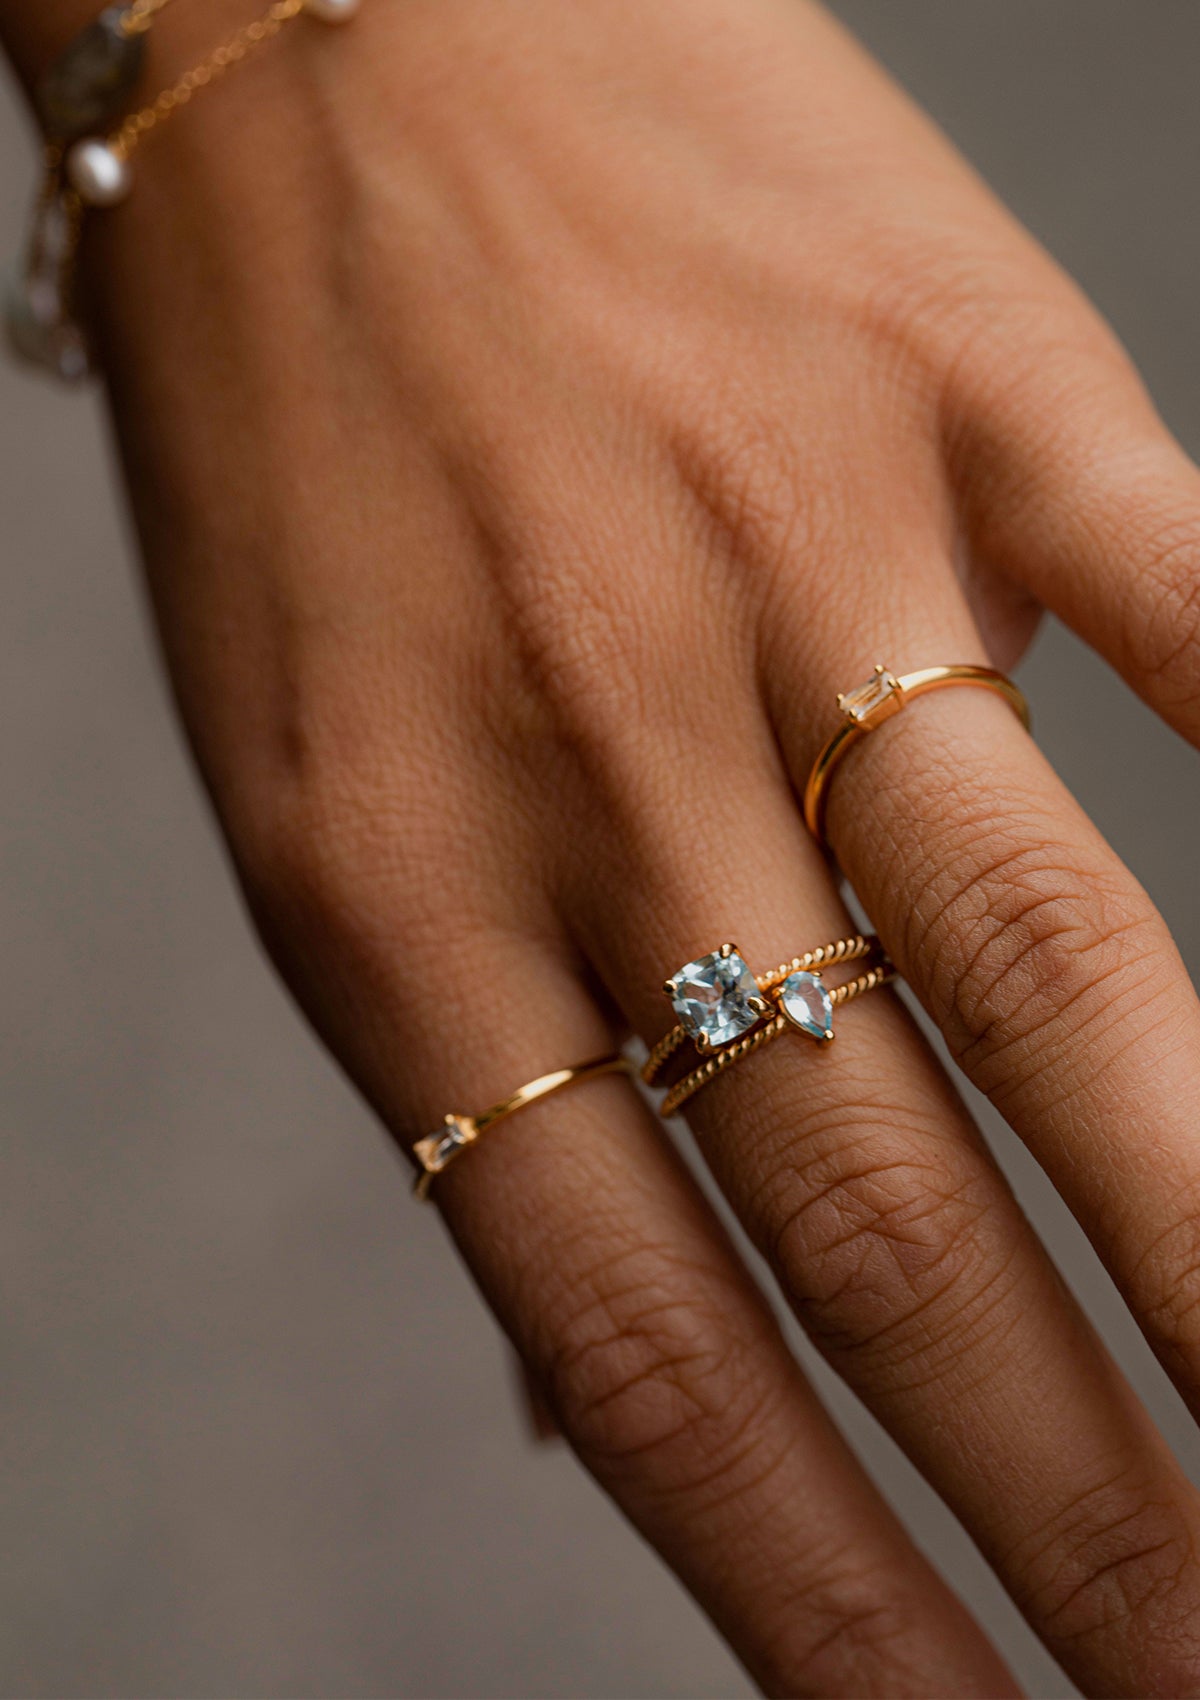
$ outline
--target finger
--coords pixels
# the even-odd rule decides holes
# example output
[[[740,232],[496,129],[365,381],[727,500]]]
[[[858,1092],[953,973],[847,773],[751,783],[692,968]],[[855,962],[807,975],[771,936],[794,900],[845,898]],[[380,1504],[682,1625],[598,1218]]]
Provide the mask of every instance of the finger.
[[[1140,696],[1183,736],[1200,745],[1200,473],[1159,420],[1135,372],[1117,346],[1097,330],[1093,347],[1039,363],[1023,377],[974,393],[959,438],[958,464],[965,526],[973,553],[1027,590],[1103,654]]]
[[[890,995],[875,992],[837,1015],[837,1044],[817,1050],[799,1035],[787,1035],[719,1077],[686,1107],[708,1161],[815,1342],[957,1512],[1047,1644],[1088,1692],[1184,1693],[1200,1669],[1200,1579],[1183,1564],[1199,1529],[1195,1497],[1097,1343],[1037,1242],[933,1058]],[[590,837],[579,902],[585,947],[648,1040],[658,1039],[670,1019],[658,990],[665,972],[730,938],[761,968],[852,928],[804,831],[761,724],[737,725],[721,704],[728,756],[663,740],[674,758],[658,771],[631,755],[622,788],[632,815],[602,844]],[[636,847],[612,860],[606,845]]]
[[[541,1385],[558,1423],[585,1464],[684,1580],[766,1691],[789,1695],[1011,1693],[1012,1680],[926,1563],[905,1574],[917,1556],[821,1409],[710,1213],[629,1087],[618,1086],[530,1111],[446,1175],[439,1202],[476,1278]]]
[[[996,1103],[1050,1173],[1113,1272],[1151,1343],[1194,1410],[1200,1413],[1200,1158],[1195,1139],[1195,1085],[1200,1069],[1200,1008],[1169,934],[1151,903],[1101,840],[1047,767],[991,702],[935,703],[880,748],[865,751],[837,800],[834,833],[851,877],[887,928],[904,966],[968,1074]],[[877,790],[871,813],[891,847],[886,857],[867,850],[859,812],[874,777]]]
[[[825,1415],[714,1217],[628,1082],[610,1078],[578,1086],[495,1127],[435,1180],[434,1195],[468,1264],[540,1388],[558,1427],[602,1486],[670,1564],[767,1692],[791,1695],[1000,1695],[1014,1693],[1012,1679],[964,1610],[912,1545]],[[456,852],[443,853],[438,912],[405,921],[388,913],[390,883],[362,867],[362,833],[352,833],[353,854],[316,845],[256,882],[267,929],[319,1026],[404,1143],[437,1126],[446,1111],[477,1112],[548,1068],[603,1052],[611,1037],[557,949],[530,922],[509,920],[513,881],[505,868],[500,919],[480,919],[480,869],[455,877]]]
[[[827,819],[831,845],[898,964],[940,1026],[958,1062],[1008,1119],[1051,1175],[1117,1279],[1148,1338],[1194,1410],[1200,1410],[1200,1152],[1195,1139],[1194,1092],[1200,1066],[1200,1007],[1161,916],[1082,813],[1000,699],[965,688],[919,699],[853,749],[833,777]],[[921,600],[925,630],[880,634],[880,641],[913,658],[978,656],[979,640],[948,575]],[[791,694],[781,685],[780,709],[798,782],[815,750],[809,692]]]

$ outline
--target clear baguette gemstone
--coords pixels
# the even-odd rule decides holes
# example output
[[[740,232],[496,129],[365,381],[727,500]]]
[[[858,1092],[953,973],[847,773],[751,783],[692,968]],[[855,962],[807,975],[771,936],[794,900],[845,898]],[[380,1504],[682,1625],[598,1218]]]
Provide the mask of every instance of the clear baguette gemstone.
[[[456,1121],[446,1125],[435,1137],[436,1142],[432,1155],[432,1161],[437,1166],[444,1166],[458,1149],[471,1142],[471,1136],[468,1130],[460,1123]]]

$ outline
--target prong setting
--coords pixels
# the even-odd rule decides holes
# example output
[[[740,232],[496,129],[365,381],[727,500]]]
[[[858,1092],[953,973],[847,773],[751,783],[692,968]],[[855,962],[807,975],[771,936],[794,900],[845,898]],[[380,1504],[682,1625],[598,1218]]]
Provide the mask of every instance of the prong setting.
[[[472,1143],[478,1135],[475,1121],[468,1116],[449,1113],[444,1118],[441,1128],[434,1134],[418,1142],[413,1148],[415,1155],[428,1175],[441,1173],[464,1147]]]
[[[696,1048],[704,1055],[741,1037],[757,1026],[761,1018],[762,995],[758,982],[734,943],[728,941],[709,955],[693,960],[668,979],[664,989],[674,1008],[679,1025]]]

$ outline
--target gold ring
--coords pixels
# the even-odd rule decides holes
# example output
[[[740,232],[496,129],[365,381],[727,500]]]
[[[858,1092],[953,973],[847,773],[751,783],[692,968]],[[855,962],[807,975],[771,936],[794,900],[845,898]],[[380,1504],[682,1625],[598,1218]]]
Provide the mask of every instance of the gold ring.
[[[882,949],[876,936],[857,934],[816,948],[756,977],[735,944],[723,944],[717,951],[688,963],[664,983],[663,990],[675,1009],[679,1021],[652,1049],[642,1069],[643,1082],[653,1087],[669,1059],[688,1040],[702,1057],[743,1036],[777,1010],[768,996],[791,974],[810,975],[812,970],[839,962],[857,960]]]
[[[898,677],[880,663],[871,680],[849,692],[837,695],[837,703],[844,720],[817,756],[806,783],[803,803],[806,825],[820,844],[825,845],[824,819],[827,791],[833,771],[854,743],[905,707],[909,700],[924,693],[953,686],[972,686],[992,690],[1005,698],[1029,731],[1031,722],[1028,704],[1020,689],[1002,673],[986,667],[967,664],[933,666]]]
[[[795,1018],[781,996],[779,1012],[763,1025],[725,1049],[712,1053],[701,1065],[675,1084],[666,1094],[659,1107],[659,1114],[668,1119],[677,1113],[688,1099],[722,1072],[772,1041],[790,1028],[799,1027],[811,1033],[812,1029]],[[824,993],[828,1003],[829,1025],[821,1035],[823,1039],[833,1040],[832,1013],[834,1007],[851,1001],[867,992],[892,980],[896,976],[892,965],[885,959],[851,981]],[[820,984],[820,974],[811,977]]]
[[[680,1020],[653,1048],[641,1072],[645,1083],[653,1086],[671,1058],[687,1041],[704,1060],[669,1090],[659,1110],[670,1117],[698,1089],[728,1067],[793,1027],[822,1042],[834,1039],[833,1009],[892,979],[894,972],[874,935],[857,935],[836,940],[783,963],[769,972],[755,976],[735,945],[729,944],[686,965],[663,984]],[[821,970],[834,963],[856,961],[868,956],[877,958],[869,969],[850,982],[832,989],[825,986]]]
[[[477,1116],[470,1116],[453,1113],[446,1115],[443,1126],[435,1133],[417,1142],[411,1149],[420,1169],[414,1183],[414,1196],[423,1200],[428,1197],[433,1180],[490,1128],[536,1101],[569,1086],[610,1074],[629,1071],[629,1062],[620,1053],[611,1055],[546,1074],[521,1087],[508,1097]]]

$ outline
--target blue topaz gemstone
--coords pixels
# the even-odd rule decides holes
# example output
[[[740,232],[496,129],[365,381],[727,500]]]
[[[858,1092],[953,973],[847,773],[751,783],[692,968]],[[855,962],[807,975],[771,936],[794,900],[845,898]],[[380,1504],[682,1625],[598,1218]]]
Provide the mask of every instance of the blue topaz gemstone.
[[[736,1039],[757,1025],[764,1011],[764,1002],[756,979],[744,959],[731,946],[690,962],[668,981],[665,988],[671,1000],[679,1023],[692,1040],[714,1047],[724,1045]]]
[[[785,1016],[792,1024],[815,1039],[826,1040],[833,1038],[833,1002],[831,996],[818,975],[798,970],[789,975],[779,988],[778,1001]]]

